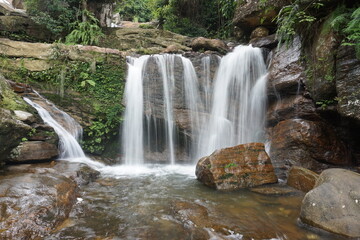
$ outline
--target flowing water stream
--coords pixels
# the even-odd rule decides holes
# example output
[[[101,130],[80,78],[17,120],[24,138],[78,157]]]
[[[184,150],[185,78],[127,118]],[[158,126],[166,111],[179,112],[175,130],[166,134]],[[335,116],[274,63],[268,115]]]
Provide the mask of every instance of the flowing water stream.
[[[54,128],[61,141],[61,158],[68,161],[57,164],[60,172],[84,162],[101,173],[100,178],[95,182],[81,188],[81,196],[71,213],[69,219],[45,239],[195,239],[226,239],[261,240],[265,239],[294,240],[306,239],[321,240],[342,238],[316,233],[297,224],[303,192],[291,191],[284,195],[265,195],[245,190],[229,193],[219,192],[204,186],[196,180],[194,161],[198,157],[206,155],[218,148],[253,141],[264,141],[263,133],[265,113],[265,102],[266,69],[259,49],[241,46],[222,59],[215,80],[210,79],[210,59],[206,57],[202,60],[204,75],[206,79],[206,92],[200,92],[198,79],[195,69],[190,60],[179,55],[155,55],[128,59],[128,75],[126,87],[126,108],[123,129],[123,165],[109,166],[87,158],[76,140],[76,135],[59,124],[45,108],[29,99],[24,99],[37,110],[44,121]],[[166,164],[148,164],[148,152],[165,154]],[[179,129],[179,117],[182,113],[186,117],[185,128]],[[190,165],[180,165],[176,163],[183,158],[187,158]],[[179,147],[185,148],[186,157],[178,153]]]

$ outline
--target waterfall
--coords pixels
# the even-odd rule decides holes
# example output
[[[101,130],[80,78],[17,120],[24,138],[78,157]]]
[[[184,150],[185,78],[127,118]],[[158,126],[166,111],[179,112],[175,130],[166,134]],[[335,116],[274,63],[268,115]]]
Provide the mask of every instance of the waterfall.
[[[38,104],[32,101],[28,98],[24,97],[24,100],[30,105],[35,108],[38,112],[43,121],[49,125],[54,128],[55,131],[59,137],[60,143],[60,159],[86,158],[82,149],[76,139],[79,136],[79,132],[73,129],[73,134],[68,131],[55,120],[47,110]],[[63,112],[58,109],[56,109],[59,113],[61,115],[65,118],[65,123],[67,120],[71,123],[76,122],[67,114]]]
[[[207,56],[201,59],[201,71],[202,80],[200,86],[194,66],[190,60],[180,55],[172,55],[168,54],[128,58],[128,73],[125,91],[125,97],[126,107],[122,132],[123,141],[122,150],[124,157],[124,163],[128,165],[140,165],[149,161],[160,161],[161,157],[166,159],[162,162],[173,164],[182,160],[196,160],[201,157],[210,154],[217,149],[249,142],[264,142],[264,133],[266,98],[266,67],[260,49],[249,46],[238,46],[230,53],[221,59],[214,82],[211,76],[211,57]]]
[[[211,154],[214,150],[222,148],[250,142],[264,142],[263,130],[265,121],[266,95],[266,67],[260,49],[249,46],[238,46],[230,53],[221,59],[220,65],[216,76],[212,106],[209,123],[202,130],[199,141],[197,157],[200,157]]]

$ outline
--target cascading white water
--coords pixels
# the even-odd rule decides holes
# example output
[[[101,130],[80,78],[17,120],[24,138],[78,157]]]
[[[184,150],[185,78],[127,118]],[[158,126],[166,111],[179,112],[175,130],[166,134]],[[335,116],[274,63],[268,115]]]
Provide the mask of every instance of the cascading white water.
[[[222,58],[216,77],[214,89],[214,94],[209,124],[203,128],[200,137],[197,156],[200,157],[211,154],[214,150],[239,144],[251,142],[263,142],[263,131],[265,119],[266,75],[266,67],[260,49],[249,46],[237,46],[233,52]]]
[[[123,145],[124,163],[130,165],[140,165],[144,163],[144,149],[157,153],[165,153],[169,164],[175,164],[176,160],[176,153],[175,149],[178,141],[177,131],[174,118],[174,104],[181,105],[182,103],[174,102],[174,96],[182,96],[185,108],[189,110],[189,115],[191,127],[189,129],[194,130],[199,126],[198,111],[197,107],[201,100],[199,95],[197,78],[195,70],[190,60],[178,55],[174,55],[164,54],[166,55],[143,56],[139,58],[129,58],[129,67],[125,92],[126,109],[125,111],[123,129]],[[175,70],[175,65],[182,68],[177,73]],[[181,86],[177,85],[179,82]]]
[[[50,113],[38,104],[34,102],[27,98],[23,98],[26,102],[37,110],[40,116],[43,120],[43,121],[49,125],[54,128],[55,132],[58,134],[60,142],[60,159],[86,158],[85,157],[85,155],[82,149],[74,136],[57,122],[50,114]],[[68,116],[67,113],[66,116]]]
[[[221,59],[214,85],[211,78],[210,57],[202,58],[203,84],[207,85],[203,88],[203,94],[201,99],[200,88],[194,67],[190,60],[179,55],[163,55],[145,56],[130,59],[125,94],[126,104],[125,119],[123,127],[123,150],[125,163],[129,165],[142,165],[147,158],[148,152],[165,154],[169,164],[175,164],[179,138],[179,131],[175,122],[179,120],[179,112],[182,117],[187,116],[184,132],[186,136],[191,136],[191,144],[186,145],[188,157],[195,160],[203,156],[211,154],[214,150],[243,143],[264,141],[263,131],[265,122],[266,92],[266,67],[260,49],[249,46],[240,46]],[[208,121],[204,121],[204,115],[210,115]]]

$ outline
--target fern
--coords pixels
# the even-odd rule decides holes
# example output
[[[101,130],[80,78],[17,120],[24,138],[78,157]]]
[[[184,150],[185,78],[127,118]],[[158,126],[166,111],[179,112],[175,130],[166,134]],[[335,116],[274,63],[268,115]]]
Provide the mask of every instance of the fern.
[[[86,10],[84,10],[84,14],[86,15],[87,21],[83,22],[77,21],[74,24],[74,29],[71,33],[66,36],[66,38],[65,42],[68,44],[77,44],[90,45],[94,45],[98,43],[100,38],[104,36],[98,24],[99,22],[98,20],[93,14]]]
[[[355,47],[356,55],[357,58],[360,59],[360,7],[355,9],[348,9],[344,7],[340,7],[337,11],[338,16],[334,18],[334,19],[331,23],[331,27],[336,31],[344,36],[344,39],[342,45],[348,45],[353,46]]]

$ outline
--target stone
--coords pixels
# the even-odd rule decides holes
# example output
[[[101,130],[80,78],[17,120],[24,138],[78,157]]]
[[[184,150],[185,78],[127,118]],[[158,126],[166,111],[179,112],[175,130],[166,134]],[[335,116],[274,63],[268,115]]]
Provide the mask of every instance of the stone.
[[[35,116],[32,114],[28,112],[17,110],[14,111],[14,112],[17,119],[26,123],[31,124],[35,122],[36,120]]]
[[[238,146],[217,150],[212,154],[199,160],[196,167],[196,176],[199,181],[208,186],[220,190],[234,190],[262,185],[277,182],[277,178],[274,172],[274,170],[269,157],[265,151],[264,143],[249,143],[248,144],[238,145]]]
[[[300,119],[289,119],[280,122],[272,129],[270,134],[271,144],[270,154],[273,165],[277,170],[282,169],[284,170],[289,168],[294,165],[303,167],[317,172],[329,167],[329,165],[336,165],[345,166],[350,163],[351,157],[346,146],[338,137],[334,130],[334,128],[323,122],[317,121],[312,121]]]
[[[228,48],[226,44],[222,40],[216,39],[210,39],[202,37],[198,37],[193,40],[192,39],[191,46],[194,51],[205,50],[203,51],[209,50],[216,51],[221,53],[225,53],[228,52]]]
[[[257,38],[255,38],[251,39],[249,43],[254,47],[263,48],[273,49],[274,48],[278,45],[278,41],[275,34],[273,34],[268,36]]]
[[[27,142],[22,142],[19,146],[12,150],[11,156],[8,160],[7,158],[7,162],[14,162],[18,163],[22,162],[37,161],[51,160],[55,158],[59,155],[59,152],[57,147],[55,144],[51,144],[46,142],[38,141],[25,141]]]
[[[33,91],[30,85],[23,83],[14,82],[9,80],[7,80],[7,81],[12,89],[15,93],[28,93]]]
[[[276,101],[270,102],[267,111],[267,126],[274,126],[278,123],[284,120],[297,118],[311,120],[315,121],[316,120],[320,120],[320,118],[316,111],[315,105],[312,99],[305,97],[302,95],[294,95],[281,99],[280,101]]]
[[[336,58],[336,87],[338,100],[338,110],[341,116],[353,119],[360,123],[360,64],[360,60],[356,58],[354,46],[340,46]]]
[[[320,33],[315,35],[315,38],[312,49],[310,51],[308,58],[309,64],[308,68],[311,69],[310,74],[312,76],[306,79],[306,86],[315,102],[326,100],[333,100],[336,96],[335,69],[335,60],[337,49],[340,43],[339,39],[335,32],[331,29],[330,25],[333,18],[330,16],[322,25],[320,28]]]
[[[263,27],[260,26],[260,27],[255,28],[252,32],[250,36],[250,39],[260,38],[267,37],[269,34],[269,30],[267,28]]]
[[[264,195],[276,196],[280,196],[293,194],[297,193],[297,191],[291,188],[284,185],[265,185],[267,186],[263,186],[252,188],[251,187],[250,191]]]
[[[0,227],[2,230],[0,233],[0,239],[42,239],[63,223],[69,216],[70,212],[75,204],[78,193],[78,189],[76,183],[71,179],[57,173],[52,169],[40,169],[39,167],[32,169],[30,165],[25,167],[28,171],[16,173],[11,173],[2,174],[0,181],[0,205],[2,210],[0,214]]]
[[[4,164],[3,163],[7,157],[8,158],[12,149],[18,146],[22,138],[28,135],[32,128],[28,125],[16,119],[11,113],[11,111],[0,108],[0,144],[0,159],[0,164]]]
[[[322,172],[319,177],[313,190],[312,190],[306,194],[303,200],[300,214],[300,218],[303,223],[334,233],[353,238],[360,238],[360,174],[344,169],[329,169]]]
[[[181,49],[182,48],[175,44],[171,44],[173,45],[169,45],[164,51],[163,49],[163,53],[177,53],[182,52]]]
[[[127,28],[108,28],[103,30],[106,34],[106,38],[101,39],[98,46],[108,48],[119,49],[120,51],[137,52],[141,54],[151,54],[160,53],[164,50],[169,46],[175,44],[179,46],[180,50],[185,51],[192,50],[188,46],[191,38],[177,34],[171,32],[158,29]]]
[[[287,185],[294,188],[304,192],[308,192],[313,189],[317,180],[319,176],[319,175],[312,171],[308,170],[308,169],[296,166],[292,166],[289,172],[289,175],[287,181]]]
[[[82,166],[76,173],[77,178],[79,185],[86,185],[92,182],[96,181],[96,179],[100,176],[100,172],[89,167],[90,166],[84,165],[86,166]]]
[[[271,63],[269,67],[268,88],[268,95],[280,95],[280,97],[290,95],[295,95],[299,94],[299,89],[302,84],[306,79],[305,72],[305,67],[301,59],[301,42],[299,37],[296,37],[290,46],[282,45],[280,49],[276,50],[273,56]]]
[[[247,0],[249,1],[244,1],[239,4],[236,9],[233,21],[234,25],[245,30],[249,32],[259,26],[263,26],[271,28],[275,28],[276,24],[273,20],[277,15],[280,9],[284,6],[288,5],[291,2],[287,0],[271,0],[265,1],[262,6],[257,0]]]
[[[26,16],[26,14],[24,10],[19,9],[15,9],[12,4],[6,1],[1,1],[0,4],[0,15],[11,16]]]

